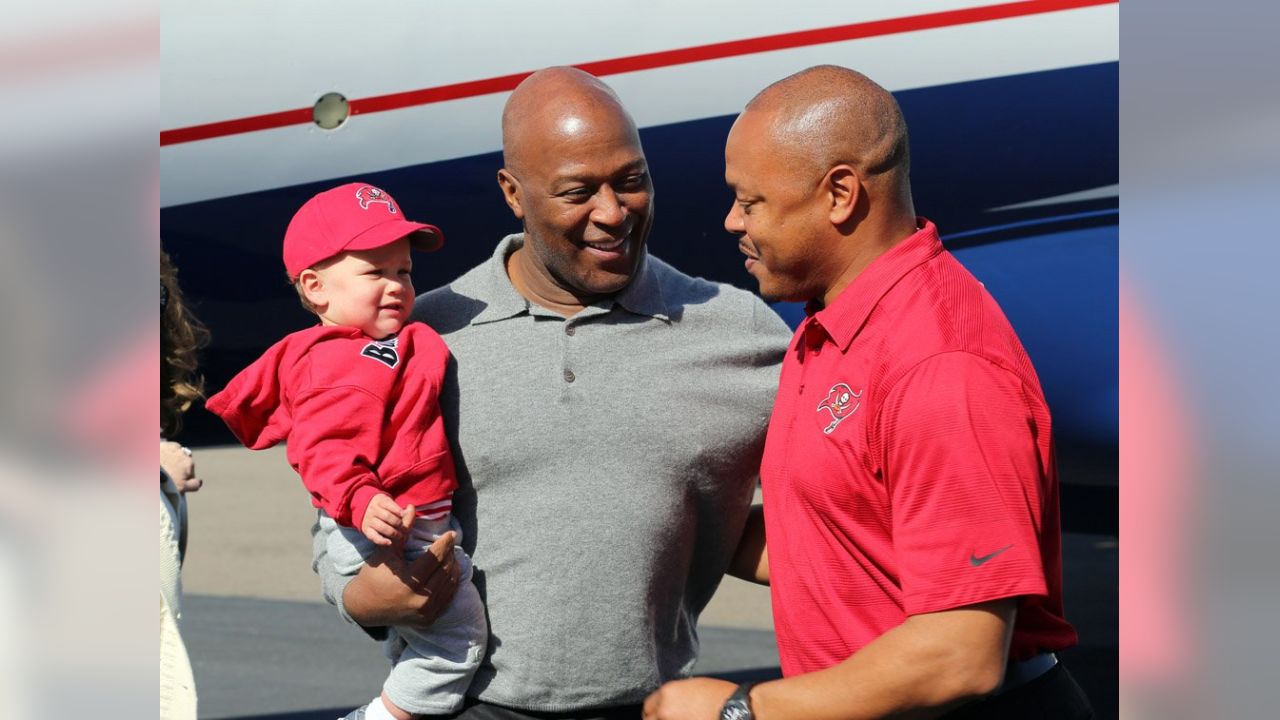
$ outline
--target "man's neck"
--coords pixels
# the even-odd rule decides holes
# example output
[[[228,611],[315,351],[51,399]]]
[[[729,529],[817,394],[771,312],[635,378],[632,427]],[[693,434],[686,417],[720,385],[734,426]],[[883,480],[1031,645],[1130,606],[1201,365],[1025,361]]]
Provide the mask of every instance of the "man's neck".
[[[522,245],[509,254],[506,260],[506,272],[517,292],[528,301],[541,307],[566,317],[571,317],[601,298],[579,296],[563,288],[539,265],[535,262],[531,252],[526,245]]]
[[[850,251],[844,259],[844,265],[835,276],[835,280],[827,286],[820,299],[824,307],[835,301],[851,283],[877,259],[885,253],[914,234],[918,229],[915,217],[898,216],[893,221],[873,224],[861,223],[853,234],[845,239]]]

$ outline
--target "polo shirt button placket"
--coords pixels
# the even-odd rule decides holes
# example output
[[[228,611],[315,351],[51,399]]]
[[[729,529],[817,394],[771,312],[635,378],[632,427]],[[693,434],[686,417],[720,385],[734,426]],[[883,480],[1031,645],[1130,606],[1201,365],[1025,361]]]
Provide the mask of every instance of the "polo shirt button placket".
[[[563,326],[564,333],[566,337],[573,337],[576,333],[576,325],[570,321],[566,320]],[[567,384],[572,384],[576,379],[575,373],[571,370],[565,367],[562,373],[563,380]],[[569,351],[566,340],[566,344],[562,346],[564,352],[563,361],[565,365],[570,364]]]
[[[803,357],[806,362],[801,362],[801,373],[798,394],[802,395],[805,389],[807,377],[815,359],[821,354],[821,350],[827,336],[826,330],[815,320],[811,318],[805,328],[804,337]]]

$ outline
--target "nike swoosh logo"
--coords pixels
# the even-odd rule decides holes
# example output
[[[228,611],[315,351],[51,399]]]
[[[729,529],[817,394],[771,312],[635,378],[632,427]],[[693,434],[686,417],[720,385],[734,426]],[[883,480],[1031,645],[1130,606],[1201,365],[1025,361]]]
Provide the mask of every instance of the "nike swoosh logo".
[[[980,566],[988,561],[1013,547],[1013,545],[1009,545],[984,556],[979,557],[971,552],[970,561],[971,566],[976,567]]]

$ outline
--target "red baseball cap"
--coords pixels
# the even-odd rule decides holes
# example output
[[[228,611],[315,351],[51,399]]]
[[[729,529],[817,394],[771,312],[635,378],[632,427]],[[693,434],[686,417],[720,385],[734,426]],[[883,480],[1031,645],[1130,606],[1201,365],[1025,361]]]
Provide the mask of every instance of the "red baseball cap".
[[[414,250],[437,251],[443,244],[443,234],[437,226],[406,220],[393,198],[381,188],[365,183],[349,183],[317,194],[305,203],[292,218],[284,237],[283,258],[290,279],[295,280],[303,270],[343,252],[378,248],[407,236]]]

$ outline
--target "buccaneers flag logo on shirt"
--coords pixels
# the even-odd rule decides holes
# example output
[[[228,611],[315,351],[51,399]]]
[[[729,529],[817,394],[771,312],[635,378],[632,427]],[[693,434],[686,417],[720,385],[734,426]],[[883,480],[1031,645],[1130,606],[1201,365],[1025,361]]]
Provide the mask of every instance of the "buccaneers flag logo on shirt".
[[[855,412],[860,405],[861,392],[854,392],[848,384],[842,383],[836,383],[829,391],[827,396],[817,407],[818,412],[825,410],[832,416],[832,422],[823,429],[824,434],[831,434],[841,422]]]

